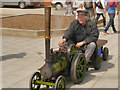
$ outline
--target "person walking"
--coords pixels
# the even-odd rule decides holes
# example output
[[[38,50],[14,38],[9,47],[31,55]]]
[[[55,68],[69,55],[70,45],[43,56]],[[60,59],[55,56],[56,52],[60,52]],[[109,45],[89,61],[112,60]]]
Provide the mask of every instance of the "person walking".
[[[107,26],[106,25],[106,16],[105,18],[106,14],[106,9],[105,4],[105,0],[97,0],[96,3],[96,12],[97,16],[96,19],[96,23],[98,23],[98,20],[102,14],[103,20],[103,27]]]
[[[72,11],[72,15],[75,15],[73,8],[73,4],[75,4],[76,6],[77,0],[72,0],[72,5],[71,3]]]
[[[66,0],[65,5],[66,3],[67,8],[66,6],[66,13],[63,15],[69,16],[74,15],[73,8],[73,2],[74,4],[73,0]]]
[[[107,1],[107,6],[108,6],[108,15],[109,15],[109,22],[106,27],[105,29],[104,32],[103,32],[104,34],[109,34],[109,33],[107,33],[107,32],[110,26],[112,26],[112,29],[113,29],[114,33],[117,33],[116,29],[114,24],[114,18],[115,18],[116,8],[117,8],[117,16],[119,14],[119,6],[118,6],[119,4],[118,4],[118,0],[106,0]],[[116,7],[116,8],[115,8]]]

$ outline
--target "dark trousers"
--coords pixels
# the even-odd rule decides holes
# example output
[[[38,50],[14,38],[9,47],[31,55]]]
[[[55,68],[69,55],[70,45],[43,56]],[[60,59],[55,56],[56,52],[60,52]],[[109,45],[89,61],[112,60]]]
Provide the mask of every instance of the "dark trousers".
[[[111,25],[114,32],[116,32],[116,30],[114,24],[115,13],[108,13],[110,20],[109,18],[109,22],[104,31],[107,32],[107,31]]]
[[[96,22],[97,24],[98,22],[98,20],[102,14],[103,19],[103,26],[107,25],[106,24],[106,19],[104,15],[103,14],[104,13],[97,13]]]

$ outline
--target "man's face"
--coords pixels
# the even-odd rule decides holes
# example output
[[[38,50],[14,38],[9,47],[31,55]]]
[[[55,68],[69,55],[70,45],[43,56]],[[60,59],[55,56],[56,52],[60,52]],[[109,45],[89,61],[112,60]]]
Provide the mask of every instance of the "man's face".
[[[78,12],[78,18],[85,18],[86,17],[86,13],[84,12]]]
[[[87,19],[88,18],[87,13],[83,12],[78,12],[78,20],[81,22],[85,22]]]

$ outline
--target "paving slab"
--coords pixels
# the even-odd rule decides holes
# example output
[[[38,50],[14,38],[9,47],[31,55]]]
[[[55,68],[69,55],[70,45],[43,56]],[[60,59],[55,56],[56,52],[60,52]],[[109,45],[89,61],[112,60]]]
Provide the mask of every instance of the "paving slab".
[[[116,87],[117,89],[118,85],[118,66],[117,62],[118,64],[118,60],[117,58],[115,64],[114,62],[114,67],[111,65],[109,66],[113,68],[109,69],[105,72],[104,73],[102,77],[98,79],[100,80],[96,81],[96,83],[91,87],[94,88],[100,87],[103,88],[109,88],[107,87],[111,88]],[[99,82],[98,83],[98,81],[99,81]]]

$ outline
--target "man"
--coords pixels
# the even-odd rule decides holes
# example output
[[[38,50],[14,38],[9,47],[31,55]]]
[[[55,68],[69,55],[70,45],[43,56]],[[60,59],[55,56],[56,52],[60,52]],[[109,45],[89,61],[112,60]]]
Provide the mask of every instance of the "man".
[[[80,48],[82,47],[85,51],[86,62],[88,63],[90,59],[90,58],[94,51],[96,47],[96,41],[98,40],[99,34],[98,29],[96,23],[92,21],[89,18],[88,20],[88,15],[89,13],[83,8],[82,8],[77,11],[78,13],[78,18],[74,20],[66,31],[64,35],[62,40],[59,42],[59,46],[62,46],[66,41],[68,46],[71,44],[75,44],[76,46],[76,47]]]

